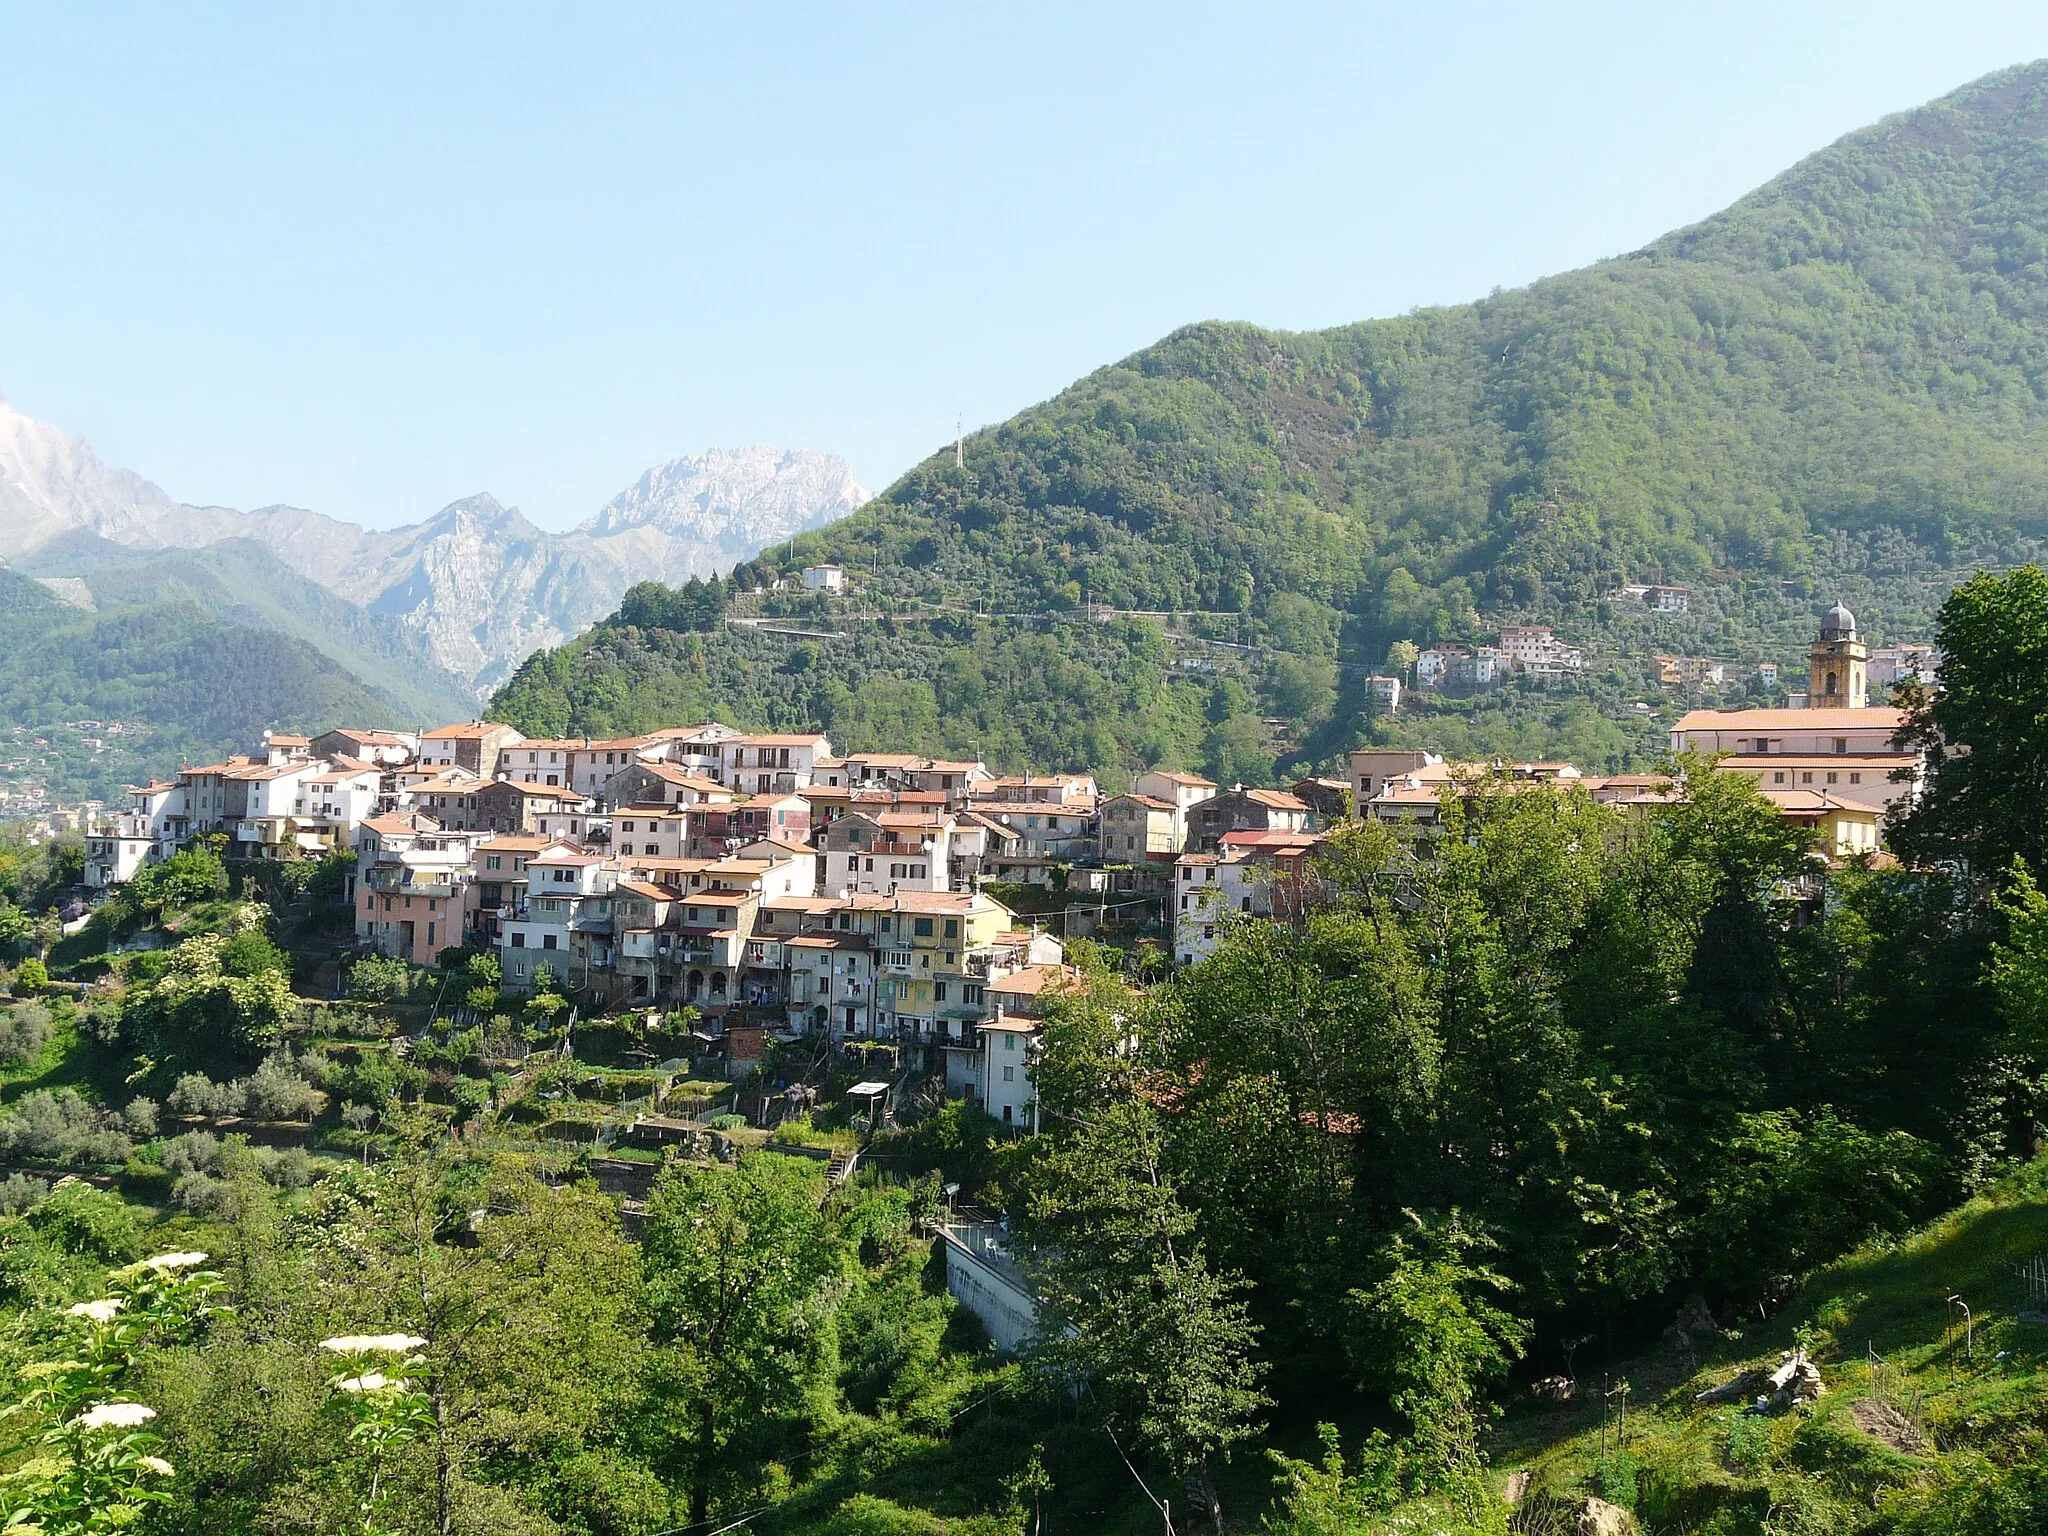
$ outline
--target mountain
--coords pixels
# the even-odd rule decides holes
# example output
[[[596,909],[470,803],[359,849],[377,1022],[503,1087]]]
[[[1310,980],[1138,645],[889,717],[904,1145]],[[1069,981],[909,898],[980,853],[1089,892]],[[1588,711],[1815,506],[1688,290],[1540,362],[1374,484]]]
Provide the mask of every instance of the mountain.
[[[639,580],[678,581],[713,571],[853,510],[868,498],[844,462],[828,454],[750,447],[673,460],[655,469],[565,536],[548,534],[486,494],[455,502],[422,524],[376,531],[282,504],[249,512],[179,504],[149,480],[105,465],[86,441],[12,411],[0,398],[0,558],[50,577],[87,576],[64,553],[88,550],[73,537],[141,550],[204,549],[235,540],[261,545],[290,570],[413,635],[431,673],[457,673],[471,690],[492,687],[533,650],[557,643],[607,612]],[[402,675],[392,680],[401,694],[441,688],[440,680]],[[230,594],[234,606],[263,606],[261,585]]]
[[[118,798],[122,787],[188,761],[214,760],[229,746],[247,751],[267,729],[318,730],[340,719],[390,727],[410,724],[412,717],[305,640],[223,620],[195,601],[171,599],[88,612],[53,595],[34,578],[0,567],[0,779],[42,781],[56,798]]]
[[[467,681],[439,666],[419,633],[381,619],[285,565],[268,546],[246,538],[227,539],[196,549],[141,550],[76,530],[51,541],[20,560],[14,569],[40,580],[77,605],[96,610],[188,603],[227,623],[290,636],[319,651],[344,670],[379,691],[405,719],[417,723],[461,718],[475,709]]]
[[[948,445],[854,515],[765,555],[745,573],[748,587],[824,558],[856,570],[862,609],[896,611],[852,640],[653,632],[616,620],[524,668],[493,704],[504,717],[599,730],[633,727],[679,701],[766,721],[810,712],[858,744],[986,749],[1010,764],[1087,763],[1112,769],[1162,757],[1225,772],[1253,763],[1326,761],[1357,740],[1427,740],[1457,751],[1574,752],[1590,764],[1622,763],[1654,751],[1668,707],[1649,662],[1652,651],[1796,662],[1828,601],[1846,599],[1876,640],[1926,637],[1939,599],[1962,573],[2040,554],[2048,512],[2048,64],[1999,73],[1825,148],[1719,214],[1616,258],[1479,301],[1308,334],[1213,322],[1190,326],[968,441],[962,470]],[[1593,674],[1577,696],[1519,689],[1387,720],[1371,717],[1361,687],[1397,640],[1482,639],[1503,621],[1546,621],[1593,650]],[[1690,612],[1662,617],[1610,594],[1645,580],[1690,585]],[[1087,604],[1126,611],[1105,624],[1060,624]]]

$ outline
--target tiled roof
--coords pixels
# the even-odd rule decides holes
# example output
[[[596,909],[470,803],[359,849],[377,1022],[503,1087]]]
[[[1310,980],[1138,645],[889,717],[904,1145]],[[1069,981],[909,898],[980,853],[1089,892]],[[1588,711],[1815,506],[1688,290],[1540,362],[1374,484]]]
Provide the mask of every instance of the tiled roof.
[[[1732,711],[1695,710],[1683,717],[1673,729],[1680,731],[1709,730],[1730,731],[1762,729],[1809,729],[1815,731],[1882,728],[1895,729],[1904,721],[1904,711],[1889,707],[1870,707],[1863,709],[1756,709]]]

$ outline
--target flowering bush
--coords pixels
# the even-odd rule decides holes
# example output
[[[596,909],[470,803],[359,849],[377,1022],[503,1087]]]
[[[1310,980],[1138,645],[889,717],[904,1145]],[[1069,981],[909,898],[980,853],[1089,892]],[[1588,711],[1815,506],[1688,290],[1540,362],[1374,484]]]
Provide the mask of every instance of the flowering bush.
[[[216,1311],[220,1277],[205,1267],[206,1253],[165,1253],[110,1272],[107,1296],[67,1307],[60,1316],[71,1344],[64,1357],[35,1361],[20,1371],[21,1392],[0,1414],[18,1428],[8,1451],[29,1451],[26,1459],[0,1481],[0,1528],[40,1531],[46,1536],[74,1536],[128,1529],[137,1524],[148,1504],[165,1500],[175,1468],[157,1452],[158,1439],[145,1428],[157,1410],[125,1396],[137,1356],[144,1347],[189,1340]]]
[[[358,1510],[363,1536],[385,1536],[393,1529],[380,1523],[380,1513],[389,1496],[383,1484],[387,1458],[395,1447],[411,1440],[432,1423],[428,1395],[396,1372],[423,1367],[426,1359],[417,1353],[428,1341],[415,1335],[396,1334],[338,1336],[321,1341],[319,1348],[342,1357],[345,1366],[328,1381],[337,1408],[351,1419],[350,1442],[365,1448],[371,1459],[371,1476]]]

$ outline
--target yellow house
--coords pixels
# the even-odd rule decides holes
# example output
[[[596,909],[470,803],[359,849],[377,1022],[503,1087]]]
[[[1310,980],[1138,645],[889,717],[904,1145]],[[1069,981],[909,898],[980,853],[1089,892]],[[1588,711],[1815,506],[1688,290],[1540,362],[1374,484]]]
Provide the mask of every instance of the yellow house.
[[[1766,788],[1761,793],[1777,807],[1780,817],[1814,831],[1817,851],[1831,858],[1848,858],[1878,850],[1882,816],[1879,810],[1867,804],[1836,799],[1828,790]]]

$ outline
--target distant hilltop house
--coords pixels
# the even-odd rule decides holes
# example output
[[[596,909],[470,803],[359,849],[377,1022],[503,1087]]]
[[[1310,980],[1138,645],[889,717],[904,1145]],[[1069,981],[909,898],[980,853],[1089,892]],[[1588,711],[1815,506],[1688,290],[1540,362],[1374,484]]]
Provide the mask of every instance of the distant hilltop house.
[[[1667,687],[1720,687],[1726,680],[1726,663],[1712,658],[1657,654],[1652,657],[1658,668],[1660,684]]]
[[[1867,660],[1867,680],[1870,685],[1888,689],[1904,681],[1933,682],[1938,671],[1940,658],[1938,650],[1930,644],[1907,643],[1871,650]]]
[[[1688,587],[1657,584],[1625,584],[1609,594],[1611,600],[1625,600],[1638,602],[1651,611],[1662,614],[1679,614],[1689,611],[1690,592]]]
[[[802,575],[805,589],[809,591],[836,593],[843,591],[845,582],[844,568],[835,563],[804,567]]]
[[[1450,642],[1437,644],[1420,652],[1415,665],[1417,688],[1432,691],[1459,690],[1482,691],[1494,687],[1507,676],[1508,664],[1498,647]]]
[[[1429,691],[1476,692],[1490,689],[1516,675],[1548,682],[1574,680],[1585,670],[1583,649],[1558,638],[1548,626],[1503,626],[1497,645],[1442,642],[1419,653],[1415,666],[1416,688]],[[1383,701],[1389,709],[1398,706],[1398,684]],[[1395,679],[1368,679],[1368,687],[1379,697],[1375,684]]]

